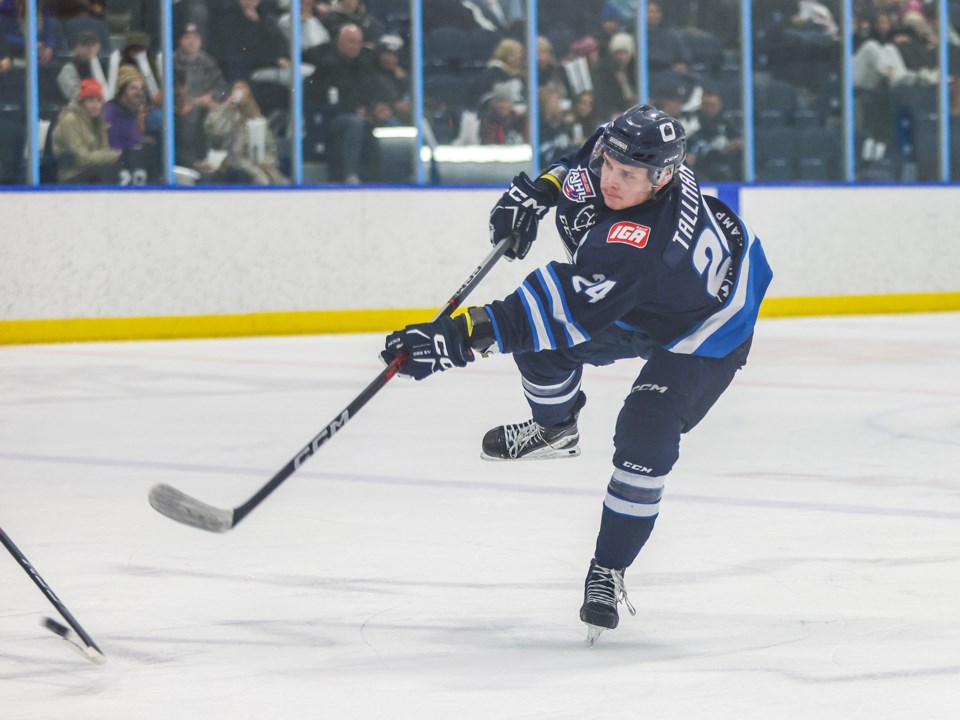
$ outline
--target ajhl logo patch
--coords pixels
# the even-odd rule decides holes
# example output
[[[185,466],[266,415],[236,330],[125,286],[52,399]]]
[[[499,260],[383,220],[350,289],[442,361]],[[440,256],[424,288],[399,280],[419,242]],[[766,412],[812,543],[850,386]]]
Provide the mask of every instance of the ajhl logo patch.
[[[649,227],[630,222],[621,221],[613,225],[608,234],[607,243],[616,242],[628,244],[638,248],[644,248],[648,241],[651,230]]]
[[[569,199],[574,202],[582,202],[596,196],[589,174],[588,170],[582,167],[577,167],[569,172],[566,177],[563,187],[563,194]]]

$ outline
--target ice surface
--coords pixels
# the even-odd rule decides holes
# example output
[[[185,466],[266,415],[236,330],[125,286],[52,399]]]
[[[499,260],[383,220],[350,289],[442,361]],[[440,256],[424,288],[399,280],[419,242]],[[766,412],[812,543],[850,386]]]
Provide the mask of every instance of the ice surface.
[[[102,668],[82,661],[38,623],[54,610],[11,558],[0,554],[0,716],[3,720],[116,719],[252,720],[302,718],[365,720],[627,718],[672,719],[957,719],[960,705],[960,314],[762,321],[749,364],[701,426],[684,439],[680,462],[669,478],[656,533],[625,579],[638,612],[588,650],[577,614],[609,473],[614,419],[641,361],[586,371],[581,458],[539,463],[489,463],[479,460],[480,437],[491,426],[528,417],[511,358],[494,357],[419,384],[395,380],[293,477],[234,530],[221,536],[178,525],[149,508],[147,490],[162,481],[221,508],[244,502],[378,374],[379,335],[6,347],[0,351],[0,523],[110,658]]]

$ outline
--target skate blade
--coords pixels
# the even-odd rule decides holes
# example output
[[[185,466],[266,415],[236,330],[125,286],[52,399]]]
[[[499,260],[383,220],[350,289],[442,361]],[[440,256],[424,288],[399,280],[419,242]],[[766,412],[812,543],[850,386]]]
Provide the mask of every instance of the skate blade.
[[[503,461],[507,462],[540,460],[561,459],[576,457],[582,453],[578,445],[577,447],[554,450],[544,453],[536,453],[518,458],[505,458],[491,455],[481,452],[481,459],[486,461],[499,462]]]
[[[589,624],[587,624],[587,636],[584,643],[590,648],[594,647],[605,628]]]

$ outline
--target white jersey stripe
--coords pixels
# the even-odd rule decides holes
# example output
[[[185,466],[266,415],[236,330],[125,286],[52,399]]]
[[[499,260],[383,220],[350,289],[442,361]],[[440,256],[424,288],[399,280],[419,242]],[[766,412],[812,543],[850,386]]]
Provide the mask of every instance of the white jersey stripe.
[[[747,241],[743,250],[743,258],[734,293],[727,304],[719,311],[704,320],[702,324],[690,334],[669,347],[670,351],[679,353],[692,354],[728,321],[742,309],[746,302],[751,263],[751,256],[750,251],[755,238],[751,231],[747,230]]]
[[[546,273],[541,269],[537,269],[537,275],[548,294],[551,315],[562,326],[571,346],[583,343],[588,339],[573,322],[568,313],[562,296],[562,292],[549,268]]]
[[[545,349],[555,349],[551,340],[542,309],[538,300],[528,287],[526,282],[520,286],[519,290],[528,314],[528,319],[532,329],[534,331],[535,351],[539,351]]]

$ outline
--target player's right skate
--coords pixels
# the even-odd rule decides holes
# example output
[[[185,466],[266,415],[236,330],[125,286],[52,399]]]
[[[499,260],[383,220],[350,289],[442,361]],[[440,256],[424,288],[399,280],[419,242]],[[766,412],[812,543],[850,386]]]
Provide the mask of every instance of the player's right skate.
[[[588,635],[585,642],[589,647],[593,647],[603,630],[616,628],[619,622],[618,603],[622,601],[632,616],[637,612],[628,598],[623,578],[624,570],[602,567],[594,558],[591,562],[585,581],[584,602],[580,610],[580,619],[587,624]]]
[[[483,438],[481,458],[487,460],[522,460],[564,458],[577,456],[581,453],[578,446],[579,436],[577,421],[579,414],[586,402],[586,395],[581,391],[567,421],[556,427],[544,427],[532,419],[523,423],[499,426],[487,432]]]

